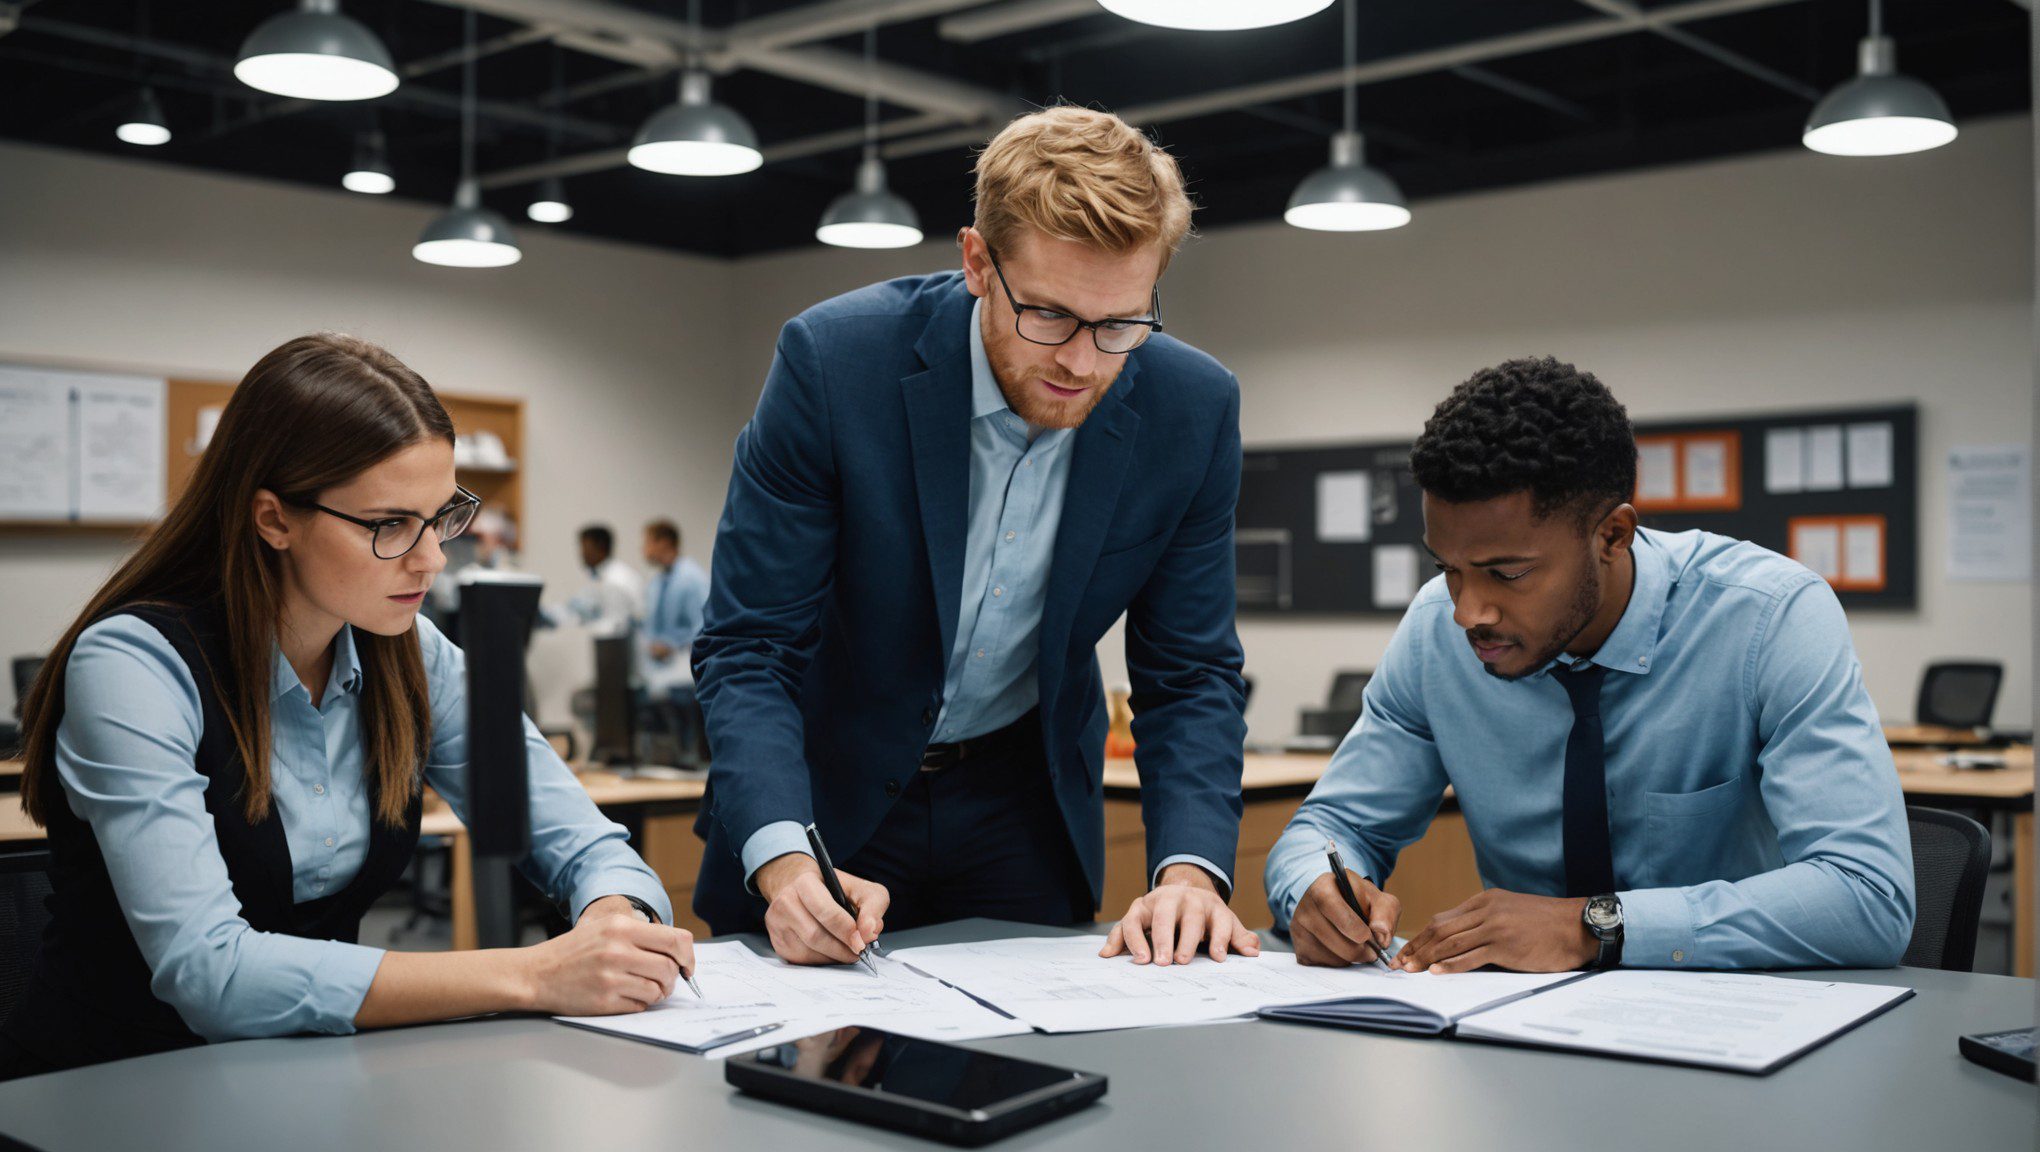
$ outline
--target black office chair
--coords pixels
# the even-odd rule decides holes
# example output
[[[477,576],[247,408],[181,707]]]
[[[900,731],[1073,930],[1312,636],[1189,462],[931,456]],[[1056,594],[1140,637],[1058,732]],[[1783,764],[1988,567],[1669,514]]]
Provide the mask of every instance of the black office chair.
[[[1963,729],[1988,728],[2004,673],[2003,664],[1995,662],[1949,662],[1929,665],[1922,676],[1915,714],[1917,724]]]
[[[44,902],[51,890],[47,875],[52,861],[47,849],[35,849],[0,852],[0,1020],[7,1019],[28,985],[49,913]]]
[[[1372,677],[1372,670],[1342,670],[1335,674],[1324,708],[1302,708],[1299,715],[1299,734],[1303,736],[1320,736],[1343,738],[1358,721],[1363,705],[1364,690]]]
[[[1917,912],[1912,938],[1902,960],[1904,965],[1967,972],[1972,970],[1991,851],[1989,834],[1982,824],[1958,813],[1923,807],[1906,808],[1914,861]]]
[[[12,682],[16,699],[13,713],[16,720],[20,719],[26,695],[41,667],[46,657],[39,655],[13,657],[12,662]]]

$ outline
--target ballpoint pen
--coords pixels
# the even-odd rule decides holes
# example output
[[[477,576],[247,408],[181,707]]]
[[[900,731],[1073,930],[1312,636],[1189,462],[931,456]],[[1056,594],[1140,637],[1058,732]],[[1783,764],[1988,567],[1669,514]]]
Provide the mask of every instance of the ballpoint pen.
[[[823,880],[832,898],[846,912],[854,918],[858,915],[858,909],[848,898],[841,884],[817,827],[811,823],[805,828],[810,847],[819,866]],[[856,958],[874,977],[878,975],[875,964],[869,954],[872,946],[867,944],[865,951],[860,952]]]
[[[1343,899],[1356,915],[1365,923],[1367,917],[1347,877],[1347,873],[1335,843],[1327,838],[1326,852],[1337,887]],[[1373,941],[1370,928],[1369,944],[1374,948],[1373,962],[1385,970],[1395,971],[1384,958],[1382,947]]]
[[[704,1053],[710,1050],[749,1039],[775,1031],[783,1027],[783,1023],[774,1022],[712,1038],[694,1047],[697,1053]]]

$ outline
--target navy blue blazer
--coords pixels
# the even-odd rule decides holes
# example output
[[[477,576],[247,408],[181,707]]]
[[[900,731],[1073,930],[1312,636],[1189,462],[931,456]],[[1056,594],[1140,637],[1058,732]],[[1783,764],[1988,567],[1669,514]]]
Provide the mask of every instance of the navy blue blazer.
[[[717,933],[756,928],[766,905],[746,888],[739,853],[751,835],[774,820],[815,821],[838,862],[857,853],[917,771],[938,714],[959,613],[968,500],[972,382],[968,330],[973,302],[961,272],[886,281],[819,304],[784,325],[754,417],[740,434],[712,562],[712,591],[692,656],[713,754],[709,795],[698,827],[708,841],[693,906]],[[1102,761],[1107,717],[1095,645],[1123,612],[1149,866],[1173,854],[1195,854],[1231,871],[1236,851],[1245,729],[1241,650],[1235,630],[1233,524],[1241,461],[1238,381],[1214,359],[1164,334],[1135,350],[1109,392],[1077,432],[1040,629],[1039,698],[1048,773],[1096,902],[1103,885]]]

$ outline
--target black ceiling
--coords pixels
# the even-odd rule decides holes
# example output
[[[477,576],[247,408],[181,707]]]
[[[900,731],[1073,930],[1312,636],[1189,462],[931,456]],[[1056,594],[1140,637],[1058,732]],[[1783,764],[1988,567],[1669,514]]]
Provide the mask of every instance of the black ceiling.
[[[1849,77],[1866,18],[1864,0],[1801,0],[1680,25],[1697,45],[1641,31],[1481,62],[1474,72],[1438,71],[1362,86],[1357,101],[1372,160],[1398,178],[1410,199],[1795,145],[1813,92]],[[227,69],[243,37],[284,0],[135,3],[130,0],[0,0],[0,31],[14,8],[18,26],[0,34],[0,137],[337,188],[356,131],[375,122],[389,135],[401,196],[444,203],[457,171],[459,68],[412,78],[393,96],[363,105],[294,105],[241,86]],[[1342,57],[1339,7],[1282,27],[1239,33],[1183,33],[1144,27],[1103,12],[973,44],[943,39],[937,17],[886,25],[878,35],[882,58],[1032,103],[1067,100],[1118,109],[1336,68]],[[855,147],[782,162],[734,179],[692,180],[618,168],[576,176],[567,183],[576,214],[565,230],[728,257],[809,245],[821,211],[850,181]],[[538,41],[487,56],[477,67],[480,98],[525,115],[483,114],[476,166],[485,174],[566,154],[622,147],[650,110],[673,99],[672,76],[629,81],[545,115],[556,71],[568,85],[633,74],[633,66]],[[1182,161],[1200,205],[1199,227],[1277,218],[1296,182],[1326,160],[1326,138],[1341,116],[1337,90],[1150,126]],[[1901,70],[1932,83],[1961,119],[2029,107],[2028,11],[2013,0],[1888,0],[1885,24],[1898,41]],[[1603,17],[1585,0],[1360,0],[1361,62]],[[766,146],[860,124],[860,98],[750,70],[720,78],[716,96],[747,114]],[[890,161],[892,186],[916,205],[931,236],[968,221],[970,148],[960,144]],[[426,0],[345,0],[343,10],[376,30],[400,64],[460,48],[463,11]],[[121,145],[111,128],[142,81],[158,89],[176,138],[158,150]],[[709,28],[802,7],[814,0],[703,0]],[[523,227],[524,188],[495,188],[486,198]],[[482,42],[517,31],[519,25],[484,14],[477,23]],[[680,18],[684,2],[633,0],[623,6]],[[855,53],[856,34],[819,43]],[[1639,0],[1642,9],[1672,9],[1679,0]],[[1722,50],[1770,79],[1720,60]],[[887,119],[913,114],[888,105]]]

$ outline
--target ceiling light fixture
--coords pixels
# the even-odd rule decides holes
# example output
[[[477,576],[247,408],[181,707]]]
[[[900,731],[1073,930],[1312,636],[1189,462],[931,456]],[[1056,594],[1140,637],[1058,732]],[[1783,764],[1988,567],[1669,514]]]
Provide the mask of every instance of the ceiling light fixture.
[[[690,0],[690,25],[694,33],[689,65],[680,78],[678,101],[653,113],[640,129],[626,158],[635,167],[664,174],[711,177],[744,174],[763,165],[755,131],[740,112],[712,100],[710,76],[700,65],[698,47],[701,41],[700,0]]]
[[[865,35],[866,66],[871,76],[866,95],[864,150],[852,190],[837,197],[827,208],[816,231],[817,239],[833,246],[866,249],[908,248],[924,239],[916,211],[908,202],[888,189],[885,166],[878,154],[878,103],[876,77],[876,26],[868,26]]]
[[[1886,156],[1925,151],[1953,141],[1958,133],[1947,105],[1932,88],[1917,79],[1897,73],[1895,42],[1882,32],[1882,0],[1871,0],[1869,35],[1859,43],[1859,75],[1832,90],[1813,110],[1801,139],[1806,147],[1821,153],[1844,156]]]
[[[1283,218],[1292,226],[1317,231],[1373,231],[1397,228],[1407,224],[1412,217],[1400,188],[1386,173],[1365,163],[1364,138],[1357,128],[1356,89],[1350,78],[1357,60],[1357,27],[1354,0],[1345,0],[1345,69],[1348,79],[1344,93],[1343,129],[1332,137],[1330,165],[1307,175],[1292,195]]]
[[[416,260],[446,267],[500,267],[517,263],[523,255],[505,218],[481,205],[479,187],[473,173],[475,94],[474,69],[475,14],[472,8],[465,10],[465,38],[468,51],[463,70],[461,173],[452,208],[432,221],[421,234],[412,251]]]
[[[1136,22],[1174,29],[1207,31],[1248,29],[1280,25],[1308,17],[1330,6],[1333,0],[1099,0],[1100,7]]]
[[[297,9],[273,16],[256,27],[243,44],[233,73],[252,88],[286,97],[322,101],[360,101],[384,96],[398,88],[399,79],[389,52],[370,29],[339,12],[337,0],[301,0]]]

